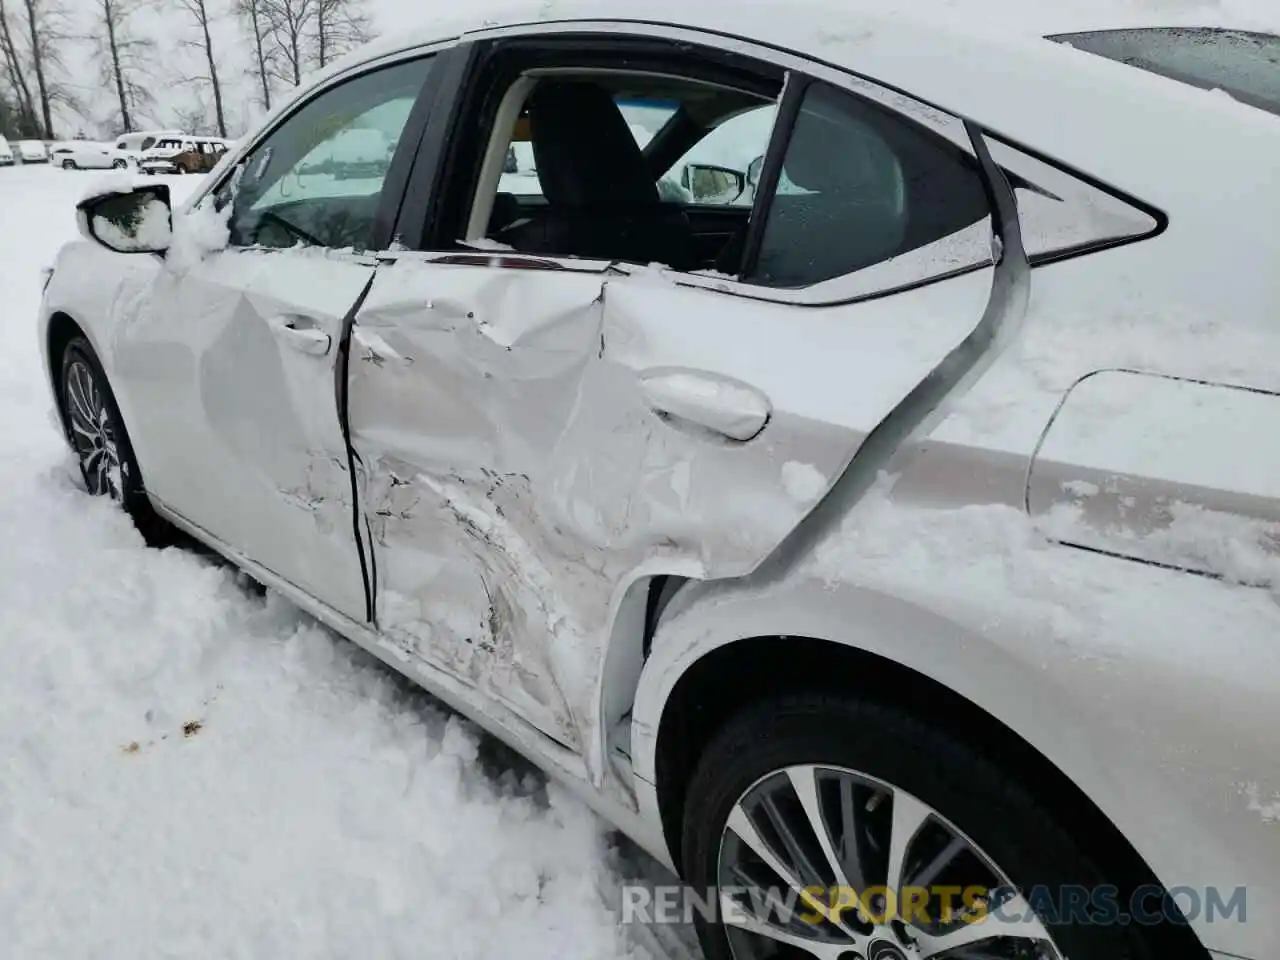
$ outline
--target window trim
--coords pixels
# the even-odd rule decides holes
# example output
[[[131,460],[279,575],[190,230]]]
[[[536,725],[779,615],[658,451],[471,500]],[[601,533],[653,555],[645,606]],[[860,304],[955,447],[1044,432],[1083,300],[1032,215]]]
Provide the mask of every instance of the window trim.
[[[1168,229],[1169,217],[1163,210],[1125,191],[1109,185],[1087,173],[995,131],[979,126],[980,135],[989,147],[993,145],[1022,156],[1047,168],[1054,179],[1069,181],[1080,190],[1090,190],[1150,218],[1154,222],[1149,229],[1117,237],[1106,237],[1085,241],[1059,249],[1027,255],[1030,266],[1034,268],[1159,237]],[[1036,183],[1033,175],[1024,176],[1010,164],[1001,167],[1014,192],[1026,183],[1051,192],[1053,183]],[[1026,227],[1024,214],[1019,213],[1025,235]]]
[[[815,81],[808,75],[789,72],[785,81],[770,139],[764,154],[764,160],[749,217],[742,258],[739,268],[741,276],[750,275],[757,266],[762,246],[764,234],[780,180],[786,153],[808,89]]]
[[[422,241],[409,248],[436,260],[452,252],[435,245],[445,228],[441,219],[442,187],[456,158],[454,131],[477,96],[475,73],[488,66],[489,57],[512,41],[528,43],[531,47],[558,45],[569,49],[594,40],[611,47],[660,43],[692,45],[717,51],[730,64],[754,64],[757,73],[774,72],[785,82],[769,146],[779,137],[787,78],[792,75],[828,84],[852,96],[860,97],[898,117],[944,139],[971,157],[989,192],[991,190],[965,120],[927,102],[844,69],[779,48],[726,33],[646,22],[581,20],[508,25],[467,33],[461,44],[472,48],[467,69],[454,90],[448,110],[435,116],[423,143],[434,141],[433,147],[418,160],[419,169],[425,160],[436,167],[429,200],[403,206],[397,234],[421,231]],[[892,260],[803,288],[771,288],[731,278],[670,271],[669,277],[676,285],[754,300],[804,306],[831,306],[876,299],[994,266],[994,214],[992,210],[985,238],[973,262],[924,277],[910,276],[912,251]],[[576,269],[577,258],[522,254],[511,258],[516,268],[521,257]],[[620,262],[612,265],[614,272],[628,275],[652,268]],[[474,199],[474,187],[462,203],[468,213]],[[752,222],[758,220],[759,198],[751,211]],[[632,69],[649,73],[642,63]]]
[[[661,33],[646,35],[609,30],[557,29],[565,24],[538,24],[533,29],[501,28],[468,34],[463,43],[471,49],[465,71],[461,71],[447,108],[439,111],[425,137],[417,167],[435,170],[429,192],[418,183],[418,192],[430,195],[406,200],[396,232],[416,238],[407,247],[422,252],[450,252],[441,245],[458,239],[442,239],[447,231],[466,230],[477,191],[479,167],[493,138],[491,129],[473,165],[459,161],[460,151],[470,148],[463,125],[474,122],[479,108],[487,116],[499,106],[492,103],[494,83],[479,84],[476,79],[496,69],[493,59],[526,50],[534,56],[562,55],[554,67],[577,71],[618,68],[618,56],[629,57],[626,72],[663,74],[687,77],[685,68],[673,74],[670,63],[656,52],[657,45],[670,42],[671,38]],[[693,32],[691,44],[708,49],[717,56],[687,61],[698,67],[688,78],[764,92],[771,98],[777,96],[786,71],[772,62],[719,45],[701,44]],[[499,105],[510,87],[524,73],[546,68],[537,63],[506,70],[509,75],[500,85]],[[460,171],[472,178],[465,189],[444,188]],[[559,259],[568,267],[575,258],[553,258],[537,254],[539,260]],[[776,79],[763,79],[768,72],[776,75]]]

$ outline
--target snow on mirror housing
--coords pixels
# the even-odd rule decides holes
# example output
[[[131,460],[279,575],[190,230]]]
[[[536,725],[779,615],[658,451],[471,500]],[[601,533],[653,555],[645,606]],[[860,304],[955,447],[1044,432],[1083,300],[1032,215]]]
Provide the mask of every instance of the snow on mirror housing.
[[[77,204],[77,217],[81,232],[86,237],[115,252],[161,254],[168,250],[172,237],[172,215],[169,189],[166,184],[139,186],[128,192],[113,192],[91,196]]]

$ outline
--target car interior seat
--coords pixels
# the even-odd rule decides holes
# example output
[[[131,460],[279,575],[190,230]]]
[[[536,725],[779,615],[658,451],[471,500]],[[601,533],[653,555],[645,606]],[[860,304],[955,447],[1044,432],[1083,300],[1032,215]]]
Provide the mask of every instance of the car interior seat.
[[[656,183],[641,150],[614,99],[606,89],[594,83],[577,80],[543,80],[534,90],[529,101],[530,133],[537,171],[547,206],[498,231],[494,238],[522,252],[643,263],[661,263],[684,271],[695,267],[692,228],[682,209],[661,203]]]

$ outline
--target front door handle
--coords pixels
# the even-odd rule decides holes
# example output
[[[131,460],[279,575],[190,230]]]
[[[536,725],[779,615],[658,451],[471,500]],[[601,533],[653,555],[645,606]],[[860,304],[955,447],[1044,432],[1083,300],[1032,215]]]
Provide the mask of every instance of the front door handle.
[[[304,316],[291,314],[282,314],[268,318],[268,323],[278,340],[290,347],[303,353],[314,356],[323,356],[328,353],[331,345],[331,336],[317,327],[315,321]]]
[[[665,418],[697,426],[737,441],[748,441],[757,436],[767,424],[772,412],[769,398],[757,389],[734,379],[704,371],[679,368],[665,368],[646,371],[640,374],[640,388],[651,408]]]

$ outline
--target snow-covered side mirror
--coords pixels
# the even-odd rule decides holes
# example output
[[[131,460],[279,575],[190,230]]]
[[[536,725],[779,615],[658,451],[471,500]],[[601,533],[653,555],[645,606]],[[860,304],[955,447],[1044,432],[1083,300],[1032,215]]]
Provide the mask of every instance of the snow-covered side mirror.
[[[172,240],[172,215],[169,188],[163,184],[137,186],[127,192],[109,192],[89,196],[77,205],[77,218],[81,233],[86,237],[116,252],[162,254],[168,250]]]

